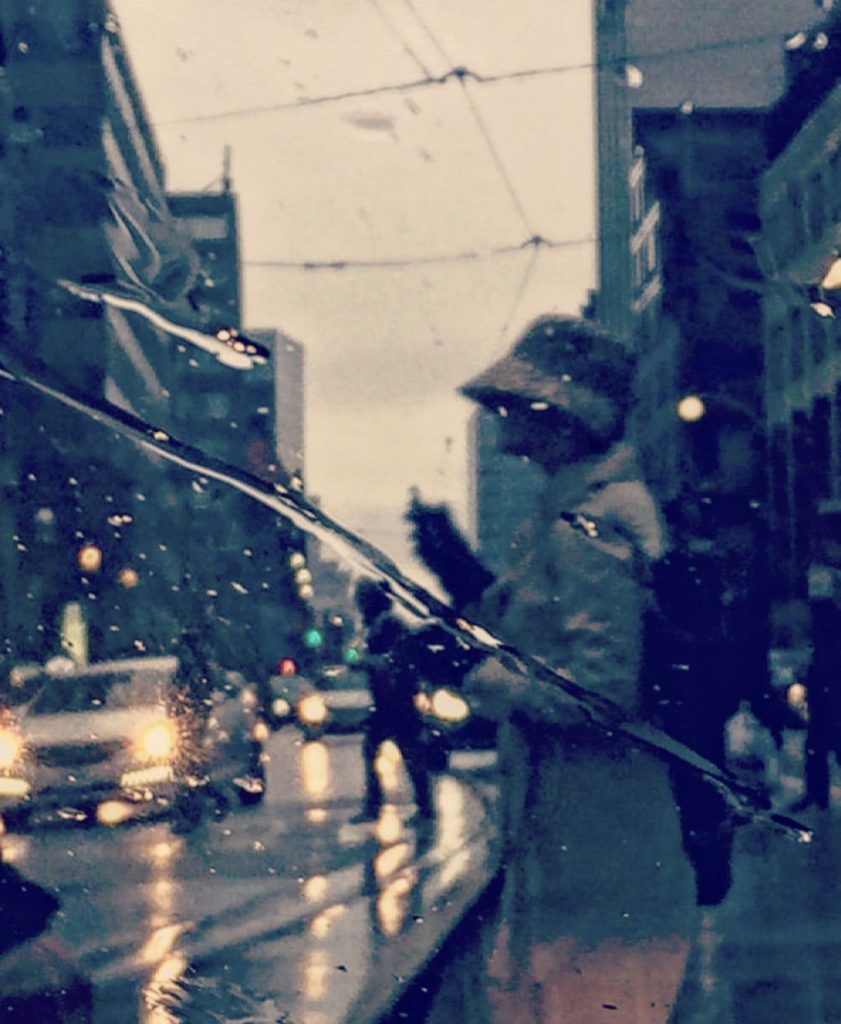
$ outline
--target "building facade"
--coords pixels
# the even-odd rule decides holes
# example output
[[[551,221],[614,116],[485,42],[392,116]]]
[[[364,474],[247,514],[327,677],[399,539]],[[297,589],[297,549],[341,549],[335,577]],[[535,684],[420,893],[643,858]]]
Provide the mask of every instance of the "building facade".
[[[791,79],[788,91],[771,114],[769,138],[773,161],[763,177],[761,193],[761,251],[767,277],[763,308],[765,414],[770,445],[769,472],[772,501],[772,538],[774,563],[780,567],[780,597],[803,598],[808,563],[813,554],[815,515],[823,503],[841,497],[841,332],[838,328],[840,267],[837,263],[841,233],[841,67],[836,48],[841,39],[841,15],[837,14],[799,39],[790,51]]]
[[[7,0],[0,8],[0,218],[2,359],[51,379],[59,387],[133,416],[247,470],[254,453],[250,432],[273,420],[274,378],[270,365],[253,381],[153,323],[166,321],[207,332],[240,324],[240,297],[235,198],[227,181],[221,195],[168,198],[164,170],[115,17],[104,0]],[[171,650],[184,627],[208,631],[224,664],[264,672],[273,654],[272,630],[304,631],[308,609],[295,588],[287,552],[300,538],[283,522],[235,494],[169,465],[156,455],[25,387],[4,380],[1,385],[0,483],[4,488],[0,525],[13,542],[0,548],[0,637],[4,655],[14,663],[66,653],[80,660]]]

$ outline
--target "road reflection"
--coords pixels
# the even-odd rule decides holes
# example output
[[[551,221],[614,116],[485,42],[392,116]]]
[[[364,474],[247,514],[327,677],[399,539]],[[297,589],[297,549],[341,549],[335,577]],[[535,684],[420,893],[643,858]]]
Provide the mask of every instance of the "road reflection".
[[[152,833],[137,832],[142,849],[138,852],[149,866],[151,875],[148,886],[150,932],[136,956],[140,964],[152,969],[141,989],[141,1024],[177,1024],[178,1018],[173,1006],[177,999],[188,964],[187,957],[175,948],[182,936],[193,927],[190,923],[176,920],[176,895],[175,864],[184,847],[183,840],[174,838],[160,839]]]

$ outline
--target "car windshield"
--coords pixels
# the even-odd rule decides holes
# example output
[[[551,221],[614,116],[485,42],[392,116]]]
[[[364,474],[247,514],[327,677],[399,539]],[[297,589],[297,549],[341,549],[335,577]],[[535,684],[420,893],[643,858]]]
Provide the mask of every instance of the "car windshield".
[[[93,986],[96,1023],[235,1021],[342,1024],[400,1020],[508,1024],[611,1018],[638,1024],[841,1020],[833,907],[840,833],[841,441],[841,3],[824,0],[305,0],[1,0],[0,19],[0,835],[2,858],[62,899],[52,927]],[[169,717],[130,712],[164,700]],[[95,758],[114,745],[111,776]],[[84,713],[122,711],[92,725]]]
[[[363,669],[353,669],[343,666],[337,666],[324,670],[320,679],[319,684],[322,689],[333,690],[350,690],[365,689],[367,685],[367,676]]]
[[[161,678],[154,674],[108,674],[59,676],[43,680],[34,698],[28,706],[28,713],[36,715],[117,710],[160,704],[165,697]]]

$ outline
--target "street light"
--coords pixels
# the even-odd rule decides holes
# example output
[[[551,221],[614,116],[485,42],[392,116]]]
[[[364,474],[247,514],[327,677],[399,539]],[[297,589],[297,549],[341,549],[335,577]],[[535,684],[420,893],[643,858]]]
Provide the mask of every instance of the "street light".
[[[685,422],[690,423],[699,421],[706,413],[706,405],[702,397],[696,394],[689,394],[680,399],[676,404],[676,411],[678,418]]]
[[[734,422],[736,417],[750,425],[751,429],[757,429],[762,425],[759,415],[745,401],[721,392],[692,392],[681,397],[674,405],[675,413],[680,420],[686,423],[697,423],[708,415],[717,420],[725,412],[732,413]]]
[[[132,589],[139,585],[139,575],[135,569],[127,566],[121,569],[117,577],[118,583],[126,589]]]
[[[77,551],[77,564],[82,571],[88,573],[95,573],[99,571],[102,565],[103,554],[101,549],[95,543],[86,543]]]

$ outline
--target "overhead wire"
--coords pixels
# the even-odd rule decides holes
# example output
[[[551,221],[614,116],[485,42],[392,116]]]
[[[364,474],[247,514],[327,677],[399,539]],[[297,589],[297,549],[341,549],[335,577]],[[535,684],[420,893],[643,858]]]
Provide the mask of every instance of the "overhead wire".
[[[519,308],[529,286],[540,252],[539,248],[535,246],[532,251],[508,312],[505,317],[499,335],[499,345],[505,341],[509,328]]]
[[[637,61],[648,62],[762,45],[775,42],[781,43],[784,37],[782,33],[767,33],[758,35],[640,53],[599,61],[588,61],[524,69],[494,74],[482,74],[465,67],[454,67],[439,76],[424,74],[422,78],[311,97],[299,97],[293,100],[167,119],[155,122],[154,128],[169,127],[238,118],[331,104],[353,99],[362,99],[441,86],[453,79],[469,79],[478,84],[491,84],[591,70],[622,68]]]
[[[467,76],[457,73],[455,76],[460,85],[469,110],[484,140],[488,151],[512,203],[528,235],[534,234],[528,215],[502,158],[485,119],[467,88]],[[450,68],[451,72],[459,72],[442,44],[412,0],[403,0],[404,4],[411,13],[445,64]]]
[[[255,268],[307,271],[341,271],[355,269],[397,269],[438,264],[475,262],[512,254],[531,248],[560,249],[591,245],[597,242],[595,235],[590,235],[553,241],[538,235],[534,235],[519,242],[482,250],[471,250],[414,257],[370,259],[294,260],[244,260],[244,266]]]
[[[418,68],[427,78],[431,78],[431,71],[422,60],[414,49],[393,23],[386,15],[379,0],[369,0],[371,5],[388,31],[400,44],[405,53],[411,58]]]

